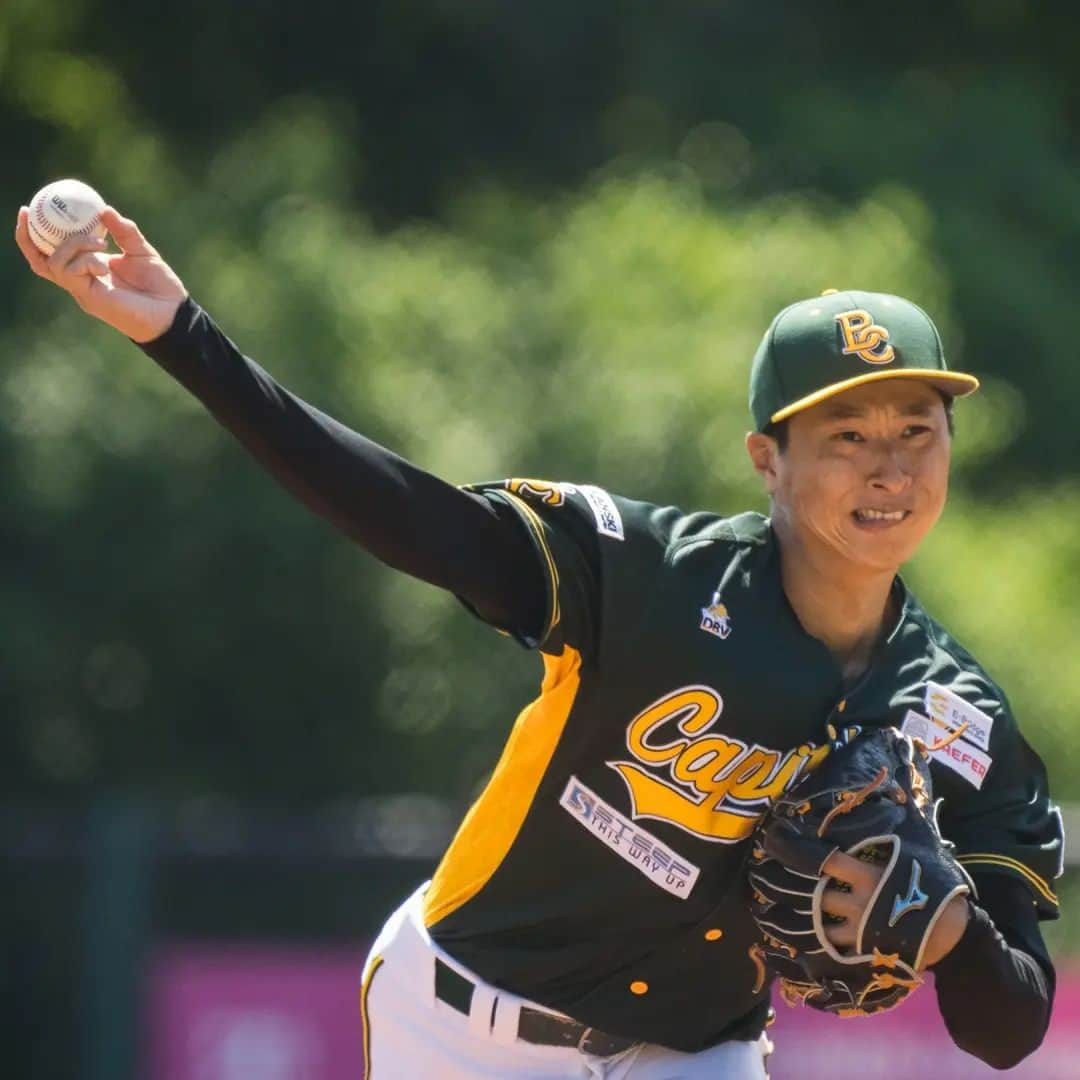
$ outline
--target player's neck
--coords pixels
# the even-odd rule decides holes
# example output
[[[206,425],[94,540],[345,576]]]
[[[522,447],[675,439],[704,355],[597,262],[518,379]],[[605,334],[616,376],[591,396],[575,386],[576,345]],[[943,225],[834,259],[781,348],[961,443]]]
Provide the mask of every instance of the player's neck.
[[[778,530],[782,584],[787,598],[800,623],[809,634],[823,642],[833,655],[847,683],[855,681],[869,666],[877,643],[893,617],[892,586],[896,575],[891,571],[875,571],[852,567],[850,563],[810,549],[795,538]]]

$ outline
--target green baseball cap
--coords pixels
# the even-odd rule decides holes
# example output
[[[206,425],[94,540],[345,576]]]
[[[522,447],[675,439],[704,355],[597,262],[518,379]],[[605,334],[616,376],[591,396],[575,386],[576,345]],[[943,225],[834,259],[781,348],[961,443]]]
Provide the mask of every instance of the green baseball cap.
[[[897,378],[915,378],[930,383],[951,396],[964,396],[977,390],[980,382],[972,375],[947,370],[940,335],[928,315],[916,305],[898,296],[872,292],[827,290],[819,297],[799,301],[782,310],[774,319],[754,357],[750,381],[750,406],[757,431],[844,391],[869,382]]]

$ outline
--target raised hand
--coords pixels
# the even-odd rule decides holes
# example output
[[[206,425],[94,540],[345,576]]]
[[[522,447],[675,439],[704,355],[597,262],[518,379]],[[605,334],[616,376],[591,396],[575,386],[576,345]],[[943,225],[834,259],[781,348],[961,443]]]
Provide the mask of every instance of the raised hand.
[[[108,206],[102,213],[101,219],[120,252],[109,252],[107,240],[93,237],[69,237],[49,257],[36,250],[30,238],[27,225],[28,211],[24,206],[19,212],[15,235],[17,244],[34,273],[54,283],[69,293],[83,310],[141,344],[159,337],[172,324],[177,309],[188,294],[179,278],[143,236],[135,222]]]

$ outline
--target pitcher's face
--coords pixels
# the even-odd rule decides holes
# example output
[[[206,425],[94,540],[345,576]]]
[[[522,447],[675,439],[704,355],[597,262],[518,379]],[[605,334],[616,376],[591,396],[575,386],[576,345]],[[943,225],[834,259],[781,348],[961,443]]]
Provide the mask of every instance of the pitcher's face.
[[[942,397],[932,386],[912,378],[885,379],[848,390],[789,418],[787,446],[782,452],[776,447],[766,471],[754,457],[772,497],[774,516],[783,515],[800,545],[819,552],[830,551],[864,569],[894,572],[914,553],[943,510],[946,499],[952,440]]]

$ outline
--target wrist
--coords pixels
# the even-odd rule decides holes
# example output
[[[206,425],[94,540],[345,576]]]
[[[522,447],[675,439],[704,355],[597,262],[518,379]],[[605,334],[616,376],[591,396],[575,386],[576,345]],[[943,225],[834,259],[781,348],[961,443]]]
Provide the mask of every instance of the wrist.
[[[133,343],[148,353],[152,358],[157,359],[153,351],[155,347],[161,347],[166,351],[173,342],[184,337],[189,330],[199,310],[198,306],[188,293],[178,301],[174,310],[169,314],[167,322],[146,331],[146,337],[141,332],[138,337],[129,335]]]
[[[950,956],[967,934],[973,923],[973,907],[967,895],[961,895],[953,898],[945,907],[931,933],[923,960],[922,968],[934,966]]]

